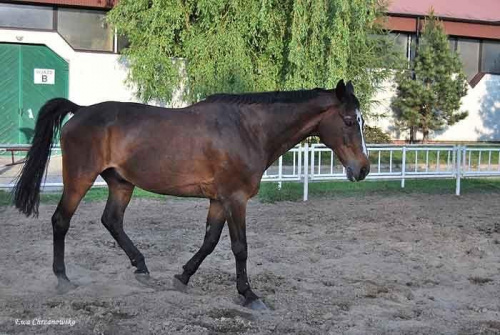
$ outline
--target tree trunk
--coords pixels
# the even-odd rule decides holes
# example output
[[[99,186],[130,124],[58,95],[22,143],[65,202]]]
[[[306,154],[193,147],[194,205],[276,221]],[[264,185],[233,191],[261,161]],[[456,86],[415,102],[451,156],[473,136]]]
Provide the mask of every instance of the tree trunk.
[[[416,128],[413,126],[411,126],[410,129],[410,144],[414,144],[416,139],[415,136],[416,130],[415,132]]]
[[[425,143],[429,142],[428,141],[429,134],[429,130],[428,129],[424,129],[422,130],[423,134],[423,138],[422,142]]]

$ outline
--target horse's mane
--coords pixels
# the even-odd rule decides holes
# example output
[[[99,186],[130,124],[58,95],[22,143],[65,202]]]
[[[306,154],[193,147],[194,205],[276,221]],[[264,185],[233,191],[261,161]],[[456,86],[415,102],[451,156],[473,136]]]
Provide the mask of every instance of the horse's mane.
[[[319,94],[328,91],[320,88],[316,88],[311,90],[283,91],[277,91],[256,93],[236,94],[217,94],[208,96],[205,100],[207,102],[224,102],[238,104],[257,104],[280,103],[298,103],[305,102],[314,98],[318,97]]]

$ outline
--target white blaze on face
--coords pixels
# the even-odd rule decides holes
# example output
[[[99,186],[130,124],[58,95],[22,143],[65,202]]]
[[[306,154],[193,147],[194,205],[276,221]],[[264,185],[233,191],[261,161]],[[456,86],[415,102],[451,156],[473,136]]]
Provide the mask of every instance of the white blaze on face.
[[[363,119],[361,115],[361,113],[359,109],[356,109],[356,118],[359,126],[362,142],[363,153],[368,157],[368,152],[364,138],[363,129]]]

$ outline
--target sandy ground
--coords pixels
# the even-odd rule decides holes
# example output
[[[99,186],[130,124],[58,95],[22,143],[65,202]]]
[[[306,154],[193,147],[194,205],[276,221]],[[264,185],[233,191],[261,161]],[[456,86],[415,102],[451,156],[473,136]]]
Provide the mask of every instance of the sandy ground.
[[[250,203],[248,214],[249,271],[252,286],[271,310],[264,314],[241,307],[235,286],[234,263],[226,228],[217,249],[203,264],[192,280],[186,293],[172,290],[171,279],[201,244],[208,205],[207,200],[133,200],[126,214],[126,230],[145,256],[152,276],[161,286],[154,289],[137,282],[127,258],[99,221],[104,202],[81,204],[67,238],[67,275],[80,287],[64,295],[57,295],[55,288],[56,281],[51,269],[52,249],[50,217],[55,205],[42,205],[39,219],[26,219],[10,208],[0,211],[0,334],[310,334],[500,334],[500,241],[499,194],[490,194],[454,195],[419,195],[371,196],[314,200],[304,203],[285,202],[273,204]],[[75,325],[23,325],[15,323],[35,323],[60,319],[71,320]]]

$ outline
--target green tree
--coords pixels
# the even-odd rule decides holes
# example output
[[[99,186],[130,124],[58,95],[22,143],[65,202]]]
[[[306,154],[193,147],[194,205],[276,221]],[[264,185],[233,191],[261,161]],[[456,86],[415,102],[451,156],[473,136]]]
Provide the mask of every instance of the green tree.
[[[123,52],[130,66],[129,81],[136,87],[138,97],[144,101],[154,99],[169,102],[178,87],[183,87],[183,101],[194,102],[216,92],[230,93],[275,90],[306,89],[317,87],[332,88],[340,78],[345,78],[353,81],[363,106],[367,106],[378,85],[389,76],[390,64],[396,61],[396,52],[392,42],[382,28],[383,7],[380,0],[121,0],[108,16],[109,21],[124,35],[129,39],[130,46]]]
[[[417,47],[417,54],[409,69],[401,72],[396,76],[397,90],[397,95],[391,104],[396,116],[396,121],[401,130],[409,130],[411,143],[416,142],[417,130],[423,134],[423,142],[427,141],[431,131],[443,129],[446,125],[451,125],[465,118],[469,114],[460,110],[460,100],[467,92],[467,84],[463,66],[458,55],[450,50],[448,40],[441,23],[434,15],[432,10],[426,19],[424,28]]]

